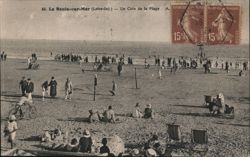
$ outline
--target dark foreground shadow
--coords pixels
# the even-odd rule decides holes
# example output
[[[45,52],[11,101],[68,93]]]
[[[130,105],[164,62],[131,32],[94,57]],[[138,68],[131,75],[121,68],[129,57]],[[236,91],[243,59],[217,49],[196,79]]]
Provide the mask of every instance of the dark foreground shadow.
[[[191,105],[170,105],[173,106],[183,107],[194,108],[208,108],[204,106],[199,106]]]
[[[250,127],[249,123],[248,125],[242,124],[237,124],[229,123],[229,124],[221,122],[216,122],[216,124],[229,125],[240,127]]]
[[[66,121],[79,122],[84,122],[89,123],[89,118],[83,117],[70,117],[67,119],[56,119],[59,121]]]
[[[224,115],[225,114],[217,115],[213,115],[209,113],[174,113],[172,114],[179,115],[187,116],[202,117],[209,117],[214,118],[229,119],[234,119],[234,116]]]
[[[22,139],[20,139],[18,140],[25,141],[40,141],[40,137],[38,136],[30,136],[30,137]]]

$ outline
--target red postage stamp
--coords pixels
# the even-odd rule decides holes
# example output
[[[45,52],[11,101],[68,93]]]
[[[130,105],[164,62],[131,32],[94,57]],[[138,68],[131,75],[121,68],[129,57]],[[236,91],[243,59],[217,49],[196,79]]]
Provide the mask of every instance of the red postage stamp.
[[[218,5],[214,6],[210,5],[189,5],[177,4],[171,6],[172,12],[172,43],[191,43],[195,44],[199,43],[216,44],[239,44],[240,40],[240,6],[230,6]]]
[[[199,43],[203,41],[204,27],[204,6],[200,5],[172,5],[172,42],[175,43]]]
[[[238,6],[207,6],[207,22],[206,20],[207,26],[207,43],[212,44],[239,44],[240,40],[240,12],[240,7]]]

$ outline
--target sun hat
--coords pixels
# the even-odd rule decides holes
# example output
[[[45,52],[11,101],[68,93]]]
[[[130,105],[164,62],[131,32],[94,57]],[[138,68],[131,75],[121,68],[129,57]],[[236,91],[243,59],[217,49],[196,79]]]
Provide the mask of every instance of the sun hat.
[[[9,118],[9,119],[15,121],[13,120],[17,120],[16,119],[15,115],[11,115]]]
[[[138,149],[133,149],[131,153],[132,156],[140,155],[138,154],[140,153]]]
[[[146,107],[151,108],[152,107],[150,103],[146,105],[148,106]]]
[[[90,137],[90,132],[89,131],[85,129],[83,132],[83,136],[86,137]]]
[[[149,148],[151,149],[147,149],[146,152],[146,157],[156,157],[157,155],[155,151],[156,150]]]

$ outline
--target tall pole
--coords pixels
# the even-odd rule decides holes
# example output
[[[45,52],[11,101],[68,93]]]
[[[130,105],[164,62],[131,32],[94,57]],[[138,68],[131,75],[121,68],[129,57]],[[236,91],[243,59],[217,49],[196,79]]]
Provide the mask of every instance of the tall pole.
[[[93,100],[95,101],[96,90],[96,86],[94,84],[94,96]]]
[[[96,92],[97,80],[97,74],[95,74],[94,81],[94,96],[93,100],[95,101]]]
[[[137,81],[137,77],[136,68],[135,69],[135,79],[136,89],[138,89]]]

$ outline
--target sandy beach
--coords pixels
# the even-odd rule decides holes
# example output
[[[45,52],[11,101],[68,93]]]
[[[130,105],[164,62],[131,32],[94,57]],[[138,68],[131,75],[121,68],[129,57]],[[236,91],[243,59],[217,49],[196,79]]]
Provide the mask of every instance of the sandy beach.
[[[204,74],[204,69],[180,69],[175,75],[171,74],[169,69],[162,71],[163,80],[158,80],[158,67],[153,66],[149,69],[144,69],[144,66],[125,65],[123,69],[122,74],[119,78],[116,69],[116,65],[112,65],[112,72],[96,72],[91,70],[92,64],[83,64],[87,70],[83,73],[77,63],[71,63],[51,61],[39,61],[40,69],[36,70],[27,70],[27,65],[26,60],[16,59],[9,59],[5,62],[1,62],[1,132],[3,131],[4,123],[12,104],[16,102],[20,99],[21,93],[18,88],[21,77],[31,78],[35,85],[33,100],[38,110],[38,118],[29,120],[21,120],[17,122],[20,130],[17,131],[17,148],[24,149],[41,149],[39,142],[30,138],[42,134],[44,129],[53,129],[57,126],[61,126],[63,129],[72,130],[76,128],[89,129],[96,139],[114,134],[119,136],[124,140],[126,148],[139,148],[150,138],[152,133],[158,134],[161,141],[166,142],[167,129],[166,124],[175,122],[177,124],[181,125],[181,132],[187,142],[190,142],[190,137],[191,129],[208,129],[208,156],[245,156],[249,155],[249,111],[249,71],[244,78],[238,76],[238,70],[233,70],[227,75],[225,71],[219,70],[212,70],[212,74]],[[225,97],[225,103],[235,107],[235,119],[230,119],[223,117],[210,117],[208,109],[202,107],[204,100],[204,95],[217,95],[221,91]],[[91,123],[85,122],[88,115],[88,110],[95,109],[102,112],[108,105],[112,105],[119,121],[117,124]],[[140,103],[142,109],[150,102],[156,113],[155,119],[149,120],[131,118],[123,115],[132,112],[137,101]],[[42,93],[41,84],[46,80],[50,80],[51,76],[54,76],[58,83],[58,95],[55,99],[47,98],[43,102],[41,97]],[[72,100],[64,100],[64,84],[67,77],[71,78],[74,90]],[[97,73],[98,77],[98,81],[96,101],[93,101],[93,77]],[[112,96],[109,92],[112,87],[112,80],[114,79],[118,85],[117,96]],[[135,67],[137,68],[138,82],[139,89],[135,89],[134,72]],[[1,134],[1,147],[9,147]]]

